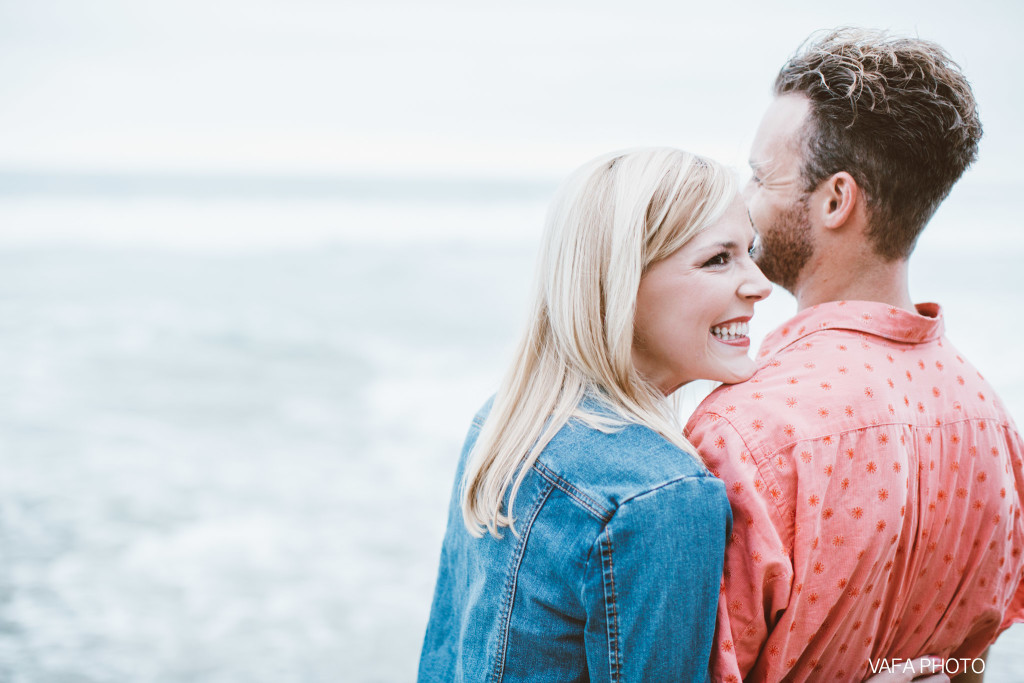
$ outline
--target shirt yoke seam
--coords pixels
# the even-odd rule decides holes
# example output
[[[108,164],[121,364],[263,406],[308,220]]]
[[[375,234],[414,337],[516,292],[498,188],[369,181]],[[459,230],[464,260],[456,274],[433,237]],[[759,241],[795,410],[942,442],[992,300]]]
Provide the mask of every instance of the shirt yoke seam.
[[[767,439],[756,442],[763,456],[757,457],[753,449],[747,448],[757,464],[760,472],[760,464],[762,460],[770,464],[771,458],[799,444],[817,440],[827,437],[842,437],[855,432],[871,430],[886,427],[910,427],[916,429],[938,429],[945,426],[962,424],[983,421],[993,423],[1004,429],[1013,428],[1001,419],[996,417],[976,417],[972,418],[964,418],[953,421],[943,422],[942,425],[909,423],[905,421],[890,421],[850,428],[845,430],[824,432],[818,435],[789,440],[769,449]],[[747,442],[737,428],[723,416],[717,413],[707,413],[716,415],[730,424],[747,446]]]

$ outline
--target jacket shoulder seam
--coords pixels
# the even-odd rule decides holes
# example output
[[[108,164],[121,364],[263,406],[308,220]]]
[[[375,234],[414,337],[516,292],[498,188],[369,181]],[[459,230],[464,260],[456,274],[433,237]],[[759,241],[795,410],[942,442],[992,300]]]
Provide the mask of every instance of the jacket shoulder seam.
[[[599,503],[539,461],[536,461],[533,466],[542,477],[571,498],[588,512],[596,517],[606,524],[611,519],[613,512]]]

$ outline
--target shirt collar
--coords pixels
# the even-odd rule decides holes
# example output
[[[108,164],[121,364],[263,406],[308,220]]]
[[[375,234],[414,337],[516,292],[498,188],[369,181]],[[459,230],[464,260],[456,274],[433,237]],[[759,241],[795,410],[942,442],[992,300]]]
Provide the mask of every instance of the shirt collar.
[[[763,358],[775,354],[799,340],[815,332],[828,329],[840,329],[856,331],[882,337],[896,342],[913,344],[931,341],[941,337],[945,330],[941,307],[935,303],[916,304],[916,314],[888,304],[866,301],[833,301],[813,306],[799,313],[767,336],[761,346],[759,357]]]

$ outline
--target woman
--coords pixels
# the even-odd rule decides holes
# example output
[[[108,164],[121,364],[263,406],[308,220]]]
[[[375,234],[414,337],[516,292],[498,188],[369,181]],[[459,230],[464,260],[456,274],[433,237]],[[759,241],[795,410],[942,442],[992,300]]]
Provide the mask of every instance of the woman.
[[[731,174],[715,162],[678,150],[655,147],[598,158],[575,172],[561,189],[548,215],[530,323],[497,394],[479,413],[471,426],[458,467],[436,589],[419,669],[420,682],[489,681],[706,681],[726,539],[732,519],[723,483],[710,474],[682,436],[677,415],[666,398],[687,382],[701,378],[733,383],[747,379],[754,369],[746,333],[755,303],[768,295],[771,286],[749,257],[755,235]]]
[[[562,188],[549,213],[530,324],[498,393],[473,421],[458,470],[436,591],[420,666],[420,681],[497,680],[705,680],[730,512],[724,488],[691,452],[666,396],[698,377],[736,383],[753,373],[745,331],[755,302],[768,295],[770,285],[748,256],[754,235],[731,174],[714,162],[674,149],[644,149],[597,159],[578,170]]]

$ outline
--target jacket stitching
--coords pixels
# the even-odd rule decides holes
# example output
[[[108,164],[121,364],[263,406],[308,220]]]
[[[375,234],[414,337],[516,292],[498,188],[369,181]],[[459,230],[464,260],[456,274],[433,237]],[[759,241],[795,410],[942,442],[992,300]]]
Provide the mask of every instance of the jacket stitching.
[[[673,486],[681,482],[710,483],[721,482],[721,480],[709,472],[703,473],[693,474],[685,474],[646,489],[620,501],[619,506],[620,508],[626,504],[655,493],[665,488]]]
[[[617,598],[614,575],[613,544],[611,530],[606,528],[607,543],[602,545],[602,557],[605,562],[605,596],[610,674],[610,679],[613,683],[621,681],[621,669],[622,665],[619,648],[619,634]]]
[[[539,462],[535,462],[534,467],[538,472],[543,477],[553,485],[558,488],[590,512],[599,518],[602,522],[607,523],[610,519],[612,515],[611,511],[603,508],[597,503],[588,497],[571,484]]]
[[[545,490],[541,491],[528,516],[529,521],[519,538],[515,550],[512,554],[505,587],[501,602],[501,626],[497,651],[495,655],[494,667],[491,674],[490,679],[493,683],[501,683],[507,650],[509,629],[511,618],[511,614],[518,577],[518,572],[524,553],[526,541],[539,512],[554,487],[549,485]]]

